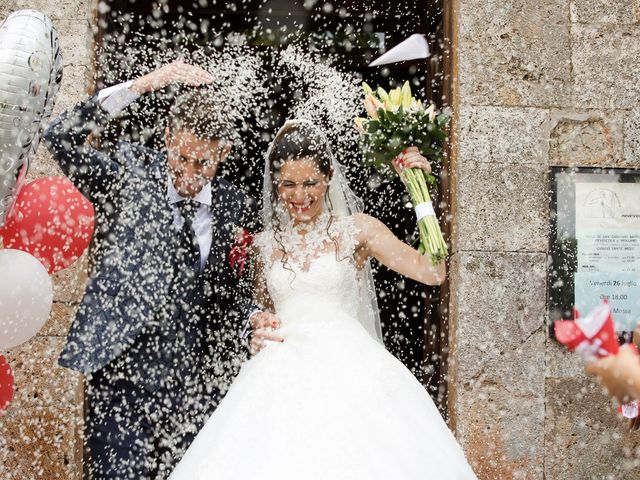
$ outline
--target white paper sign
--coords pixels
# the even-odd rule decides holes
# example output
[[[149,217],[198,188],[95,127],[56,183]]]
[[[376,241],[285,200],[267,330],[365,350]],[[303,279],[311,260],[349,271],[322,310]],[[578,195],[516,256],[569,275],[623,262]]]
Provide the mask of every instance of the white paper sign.
[[[598,183],[576,182],[575,187],[577,258],[577,269],[574,277],[575,289],[575,304],[580,310],[587,311],[596,306],[604,299],[609,300],[613,312],[617,330],[633,330],[640,320],[640,184],[630,183]]]

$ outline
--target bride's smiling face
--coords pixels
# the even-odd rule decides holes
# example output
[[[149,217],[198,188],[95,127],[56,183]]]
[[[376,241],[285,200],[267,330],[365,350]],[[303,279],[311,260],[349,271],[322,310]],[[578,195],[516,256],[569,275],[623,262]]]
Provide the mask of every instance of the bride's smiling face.
[[[285,161],[280,168],[277,180],[277,191],[280,202],[284,205],[293,221],[297,223],[305,223],[313,221],[319,216],[323,209],[325,201],[325,194],[328,188],[329,178],[320,169],[314,160],[310,158]]]

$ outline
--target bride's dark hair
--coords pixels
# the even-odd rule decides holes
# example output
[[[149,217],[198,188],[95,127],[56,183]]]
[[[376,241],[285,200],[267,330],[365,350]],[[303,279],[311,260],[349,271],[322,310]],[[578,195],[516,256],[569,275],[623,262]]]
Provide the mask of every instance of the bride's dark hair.
[[[272,177],[272,181],[275,182],[276,174],[280,169],[283,163],[288,160],[312,159],[320,171],[330,180],[331,174],[332,154],[330,146],[327,141],[318,128],[307,124],[301,123],[299,124],[291,124],[283,127],[276,137],[273,146],[269,159]]]
[[[271,193],[271,201],[274,206],[278,203],[277,180],[281,167],[286,161],[308,159],[313,161],[321,173],[330,181],[332,174],[332,153],[331,148],[326,138],[318,128],[310,124],[300,123],[293,123],[282,128],[274,140],[269,159],[272,186]],[[288,256],[282,241],[282,230],[276,208],[272,208],[272,222],[275,238],[283,253],[282,261],[285,268],[293,271],[287,262]],[[336,244],[336,254],[338,250],[338,243],[329,232],[333,219],[332,215],[326,227],[327,236]],[[324,195],[330,213],[333,209],[328,188]]]

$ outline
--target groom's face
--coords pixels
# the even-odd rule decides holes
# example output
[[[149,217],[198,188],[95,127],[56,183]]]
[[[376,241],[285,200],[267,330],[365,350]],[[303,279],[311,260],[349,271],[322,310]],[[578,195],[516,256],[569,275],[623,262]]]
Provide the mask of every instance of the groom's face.
[[[199,137],[189,130],[167,130],[165,132],[165,144],[167,149],[168,169],[176,191],[182,196],[190,198],[195,196],[215,177],[220,163],[226,159],[231,149],[230,143],[215,139],[208,139]]]

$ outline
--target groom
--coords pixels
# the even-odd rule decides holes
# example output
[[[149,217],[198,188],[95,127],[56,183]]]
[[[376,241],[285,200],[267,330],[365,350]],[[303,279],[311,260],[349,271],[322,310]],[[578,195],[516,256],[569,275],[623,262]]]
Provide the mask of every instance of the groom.
[[[88,285],[60,357],[60,364],[87,375],[86,433],[90,458],[89,479],[136,479],[165,478],[215,408],[243,356],[241,332],[249,315],[257,310],[250,300],[245,280],[229,262],[229,255],[244,229],[251,230],[257,217],[254,202],[231,184],[215,177],[219,166],[230,154],[232,126],[222,110],[223,106],[206,85],[214,81],[213,76],[198,67],[176,61],[134,81],[106,89],[54,120],[43,136],[57,163],[95,207],[97,223]],[[109,154],[93,149],[87,136],[100,132],[110,119],[143,94],[162,89],[172,83],[194,87],[176,98],[171,108],[164,136],[166,151],[160,152],[121,141]]]

